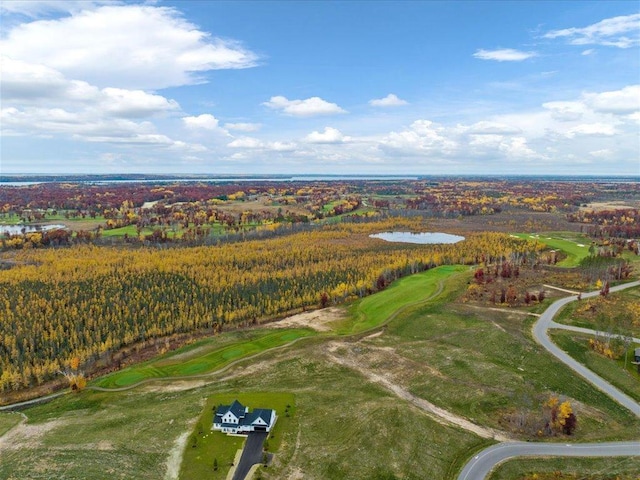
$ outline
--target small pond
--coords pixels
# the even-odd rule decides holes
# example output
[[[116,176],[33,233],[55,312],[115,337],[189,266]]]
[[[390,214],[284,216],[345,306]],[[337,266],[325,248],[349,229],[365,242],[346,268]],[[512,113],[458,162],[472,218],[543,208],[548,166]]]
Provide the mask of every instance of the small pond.
[[[41,232],[51,230],[62,229],[66,228],[65,226],[60,224],[44,225],[6,225],[0,224],[0,236],[9,235],[19,235],[23,233],[28,233]]]
[[[465,239],[465,237],[451,234],[436,232],[413,233],[411,232],[386,232],[382,233],[369,235],[373,238],[378,238],[390,242],[410,243],[421,244],[451,244],[456,243]]]

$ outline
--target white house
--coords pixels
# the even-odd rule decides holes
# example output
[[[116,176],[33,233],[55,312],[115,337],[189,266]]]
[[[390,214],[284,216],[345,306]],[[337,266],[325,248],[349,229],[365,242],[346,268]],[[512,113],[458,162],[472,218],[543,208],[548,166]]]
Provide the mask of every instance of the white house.
[[[255,409],[249,413],[249,408],[244,406],[236,400],[230,405],[221,405],[216,409],[213,421],[212,430],[218,430],[230,434],[241,434],[256,431],[260,431],[269,432],[275,423],[277,418],[275,411],[270,409]]]

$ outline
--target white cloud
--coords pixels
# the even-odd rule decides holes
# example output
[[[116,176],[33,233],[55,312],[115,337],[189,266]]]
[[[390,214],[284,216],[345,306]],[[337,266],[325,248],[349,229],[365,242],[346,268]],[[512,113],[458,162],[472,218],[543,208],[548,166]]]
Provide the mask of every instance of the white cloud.
[[[587,45],[591,44],[607,46],[612,46],[620,48],[629,48],[635,46],[640,45],[640,13],[609,18],[583,28],[570,28],[550,31],[544,35],[544,38],[567,38],[572,45]]]
[[[266,149],[278,152],[292,152],[297,149],[297,145],[292,142],[284,142],[277,141],[273,142],[268,142],[265,146]]]
[[[269,101],[262,104],[275,110],[280,110],[288,115],[300,117],[307,117],[325,115],[343,114],[347,112],[336,104],[328,102],[318,97],[313,97],[302,100],[289,100],[283,96],[273,96]]]
[[[441,157],[453,154],[458,149],[458,143],[443,126],[435,124],[432,121],[420,119],[413,122],[409,128],[398,132],[391,132],[379,140],[379,146],[384,150],[406,155],[432,155]]]
[[[590,135],[601,136],[612,136],[616,133],[615,129],[612,125],[608,124],[600,123],[596,123],[592,124],[582,124],[572,128],[567,131],[566,135],[568,138],[572,138],[576,136]]]
[[[350,140],[350,137],[345,137],[338,129],[331,127],[325,127],[324,132],[314,131],[306,136],[305,139],[306,142],[320,144],[333,144],[345,142]]]
[[[264,148],[264,143],[256,138],[250,137],[241,137],[234,140],[227,144],[228,147],[233,148],[256,149]]]
[[[584,104],[585,103],[574,101],[556,101],[554,102],[549,102],[543,103],[542,107],[550,111],[553,118],[560,121],[572,121],[579,120],[588,110]]]
[[[39,135],[54,134],[75,135],[83,139],[87,129],[98,125],[114,127],[126,125],[126,132],[132,131],[130,127],[137,123],[120,121],[126,119],[141,119],[167,115],[180,110],[179,104],[174,100],[139,90],[130,90],[106,87],[102,89],[80,80],[69,80],[61,73],[49,67],[15,60],[2,56],[1,61],[3,75],[0,79],[0,89],[3,104],[12,107],[10,117],[7,121],[11,123],[13,135],[33,132]],[[28,122],[12,121],[21,118],[29,118]]]
[[[219,128],[219,121],[213,115],[209,114],[202,114],[198,116],[193,116],[183,117],[182,120],[187,128],[196,129],[215,130]]]
[[[260,130],[262,125],[258,123],[225,123],[224,127],[230,130],[246,132],[252,132]]]
[[[526,51],[521,51],[513,49],[502,49],[488,50],[480,49],[473,54],[473,57],[484,60],[491,60],[503,62],[504,61],[521,61],[538,56],[537,52]]]
[[[616,114],[631,114],[640,110],[640,85],[631,85],[615,91],[610,91],[599,93],[588,93],[584,95],[586,103],[595,111]]]
[[[130,90],[115,88],[105,88],[101,91],[103,111],[115,116],[127,118],[142,118],[165,112],[176,111],[180,109],[179,104],[174,100],[169,100],[162,96],[148,93],[141,90]]]
[[[377,107],[388,107],[408,105],[407,101],[401,99],[394,94],[390,92],[386,97],[379,99],[373,99],[369,101],[369,105]]]
[[[581,55],[586,56],[587,56],[591,55],[595,53],[595,49],[587,49],[583,51],[582,50]]]
[[[41,64],[61,72],[68,77],[82,80],[99,87],[115,87],[131,89],[156,89],[204,82],[201,72],[219,69],[235,69],[256,66],[257,55],[234,41],[214,38],[183,18],[178,11],[172,8],[141,5],[109,5],[90,10],[84,10],[56,20],[40,20],[22,24],[8,30],[0,42],[0,49],[10,53],[12,57],[33,64]]]

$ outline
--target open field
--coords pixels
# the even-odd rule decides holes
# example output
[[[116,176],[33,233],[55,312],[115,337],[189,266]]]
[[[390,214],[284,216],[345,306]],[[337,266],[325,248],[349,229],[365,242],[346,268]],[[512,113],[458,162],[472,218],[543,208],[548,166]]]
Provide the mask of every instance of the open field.
[[[520,313],[498,312],[494,310],[480,311],[461,305],[443,302],[435,302],[429,305],[418,307],[400,315],[388,324],[384,335],[364,340],[355,345],[346,344],[342,353],[370,370],[380,371],[415,395],[482,425],[509,431],[524,438],[536,437],[536,430],[528,433],[513,425],[509,419],[517,412],[532,416],[541,415],[542,405],[552,394],[571,398],[581,425],[574,436],[578,440],[589,440],[633,438],[640,424],[635,418],[589,384],[572,374],[532,340],[529,332],[533,319]]]
[[[637,365],[632,364],[634,349],[640,347],[640,345],[632,343],[627,351],[628,359],[626,371],[624,355],[616,360],[609,359],[591,350],[588,345],[588,341],[594,337],[573,332],[558,330],[551,330],[551,337],[554,342],[575,359],[640,403],[640,373],[638,373]]]
[[[499,466],[490,476],[488,480],[624,480],[637,480],[640,469],[640,456],[636,457],[608,458],[588,458],[584,459],[572,458],[518,459],[510,460]],[[535,478],[533,474],[539,474]]]

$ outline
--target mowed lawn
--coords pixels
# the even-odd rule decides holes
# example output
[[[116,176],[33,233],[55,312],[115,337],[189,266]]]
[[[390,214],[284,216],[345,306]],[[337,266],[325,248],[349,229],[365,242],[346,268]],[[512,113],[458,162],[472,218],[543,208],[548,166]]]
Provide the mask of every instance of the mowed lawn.
[[[581,260],[589,255],[589,249],[591,245],[591,241],[587,236],[569,232],[550,232],[541,234],[533,234],[519,233],[514,235],[520,238],[539,241],[544,244],[553,249],[561,250],[568,256],[556,265],[570,268],[578,266]]]
[[[392,319],[397,314],[406,308],[422,303],[432,298],[441,287],[441,282],[454,274],[467,271],[468,267],[457,265],[442,266],[398,280],[382,291],[358,301],[349,308],[349,319],[336,325],[336,334],[345,335],[360,333],[377,327]]]
[[[198,375],[210,373],[236,360],[260,353],[267,350],[284,345],[298,339],[314,335],[315,331],[308,329],[284,329],[280,330],[264,330],[252,332],[249,339],[221,346],[216,341],[217,337],[211,339],[198,347],[189,346],[153,360],[129,367],[117,372],[101,378],[92,383],[95,387],[110,388],[126,387],[147,379],[169,377],[177,377]]]
[[[292,423],[295,415],[295,398],[292,393],[280,392],[240,392],[232,393],[216,394],[209,398],[187,442],[184,453],[180,475],[180,480],[193,480],[198,479],[221,480],[225,479],[238,449],[243,448],[244,442],[244,437],[230,436],[218,431],[211,431],[214,411],[219,405],[228,405],[237,400],[252,411],[255,408],[261,408],[272,409],[276,411],[277,421],[267,440],[265,447],[270,453],[277,452],[284,431],[296,433],[297,425]],[[194,447],[194,435],[197,439]],[[214,469],[214,461],[217,467]]]

